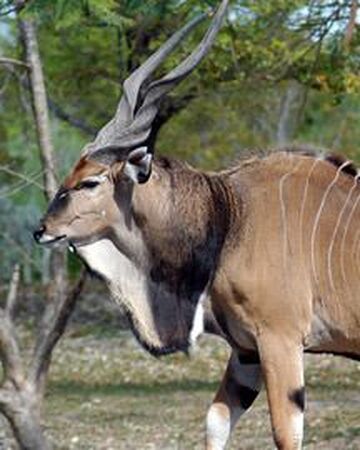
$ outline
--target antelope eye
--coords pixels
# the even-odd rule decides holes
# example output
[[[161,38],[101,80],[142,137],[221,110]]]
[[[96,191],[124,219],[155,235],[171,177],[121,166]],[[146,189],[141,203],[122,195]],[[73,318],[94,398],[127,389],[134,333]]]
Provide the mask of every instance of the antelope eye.
[[[99,185],[100,183],[99,181],[95,180],[85,180],[78,184],[77,189],[92,189]]]

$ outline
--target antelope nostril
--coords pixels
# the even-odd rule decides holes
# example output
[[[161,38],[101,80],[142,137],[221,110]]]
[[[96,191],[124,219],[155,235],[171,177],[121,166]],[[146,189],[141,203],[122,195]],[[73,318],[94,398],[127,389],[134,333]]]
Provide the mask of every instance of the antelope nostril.
[[[33,232],[33,236],[36,242],[39,242],[44,233],[46,229],[46,228],[43,224],[41,227]]]

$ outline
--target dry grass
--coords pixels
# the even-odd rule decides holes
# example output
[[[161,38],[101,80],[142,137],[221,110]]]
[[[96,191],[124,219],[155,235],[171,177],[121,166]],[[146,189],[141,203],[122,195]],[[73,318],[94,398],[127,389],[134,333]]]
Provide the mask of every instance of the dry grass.
[[[128,333],[120,332],[110,336],[95,336],[93,332],[85,336],[75,335],[64,340],[56,351],[46,400],[45,423],[56,449],[96,450],[169,449],[203,449],[204,421],[206,411],[215,392],[226,363],[228,352],[226,345],[218,339],[211,337],[203,337],[191,359],[181,354],[157,360],[145,354]],[[309,356],[307,360],[307,404],[305,442],[305,449],[348,450],[360,449],[360,365],[355,362],[327,356]],[[241,419],[234,433],[230,449],[264,450],[273,448],[265,395],[262,394],[249,413]]]

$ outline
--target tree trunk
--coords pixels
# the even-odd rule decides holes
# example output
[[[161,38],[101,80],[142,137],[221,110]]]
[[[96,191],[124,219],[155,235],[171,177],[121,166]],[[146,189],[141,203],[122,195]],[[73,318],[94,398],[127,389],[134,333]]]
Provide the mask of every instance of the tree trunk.
[[[358,6],[358,0],[352,0],[350,11],[350,15],[348,23],[345,32],[344,41],[344,45],[345,51],[349,49],[356,25],[356,21]]]
[[[30,19],[20,19],[19,24],[25,48],[27,63],[30,73],[30,82],[33,101],[33,105],[42,166],[44,170],[44,191],[45,197],[48,202],[52,199],[57,190],[57,185],[54,154],[53,144],[52,143],[46,91],[43,72],[36,33],[36,28],[34,22]],[[57,302],[65,295],[67,284],[66,261],[66,256],[63,251],[55,250],[50,257],[50,277],[53,281],[48,292],[48,301]]]
[[[35,25],[33,21],[29,19],[23,20],[22,18],[19,22],[26,52],[26,57],[30,72],[31,90],[33,98],[33,105],[36,122],[38,142],[39,140],[40,155],[44,169],[44,180],[45,194],[47,201],[50,201],[56,192],[57,188],[57,184],[55,171],[54,154],[53,146],[51,136],[46,94],[44,79],[37,39]]]
[[[16,416],[14,421],[14,416],[12,416],[12,420],[10,420],[11,426],[17,441],[19,445],[22,450],[48,450],[51,448],[44,437],[40,423],[34,420],[33,412],[26,412],[22,411]]]
[[[53,350],[63,333],[84,282],[84,278],[77,284],[74,291],[67,293],[67,277],[65,253],[57,250],[52,252],[50,262],[50,282],[45,309],[41,322],[39,325],[33,354],[29,364],[23,364],[17,340],[16,331],[12,318],[14,295],[9,293],[6,310],[0,309],[0,358],[4,371],[4,381],[0,389],[0,410],[8,420],[11,426],[18,444],[22,450],[48,450],[50,446],[43,433],[41,425],[40,415],[45,384]],[[53,197],[57,189],[57,183],[55,173],[55,167],[45,86],[35,27],[33,21],[29,19],[18,19],[26,55],[26,61],[29,71],[34,113],[42,165],[44,172],[44,194],[48,202]]]
[[[49,270],[50,281],[43,316],[37,327],[37,334],[33,351],[30,361],[25,362],[21,354],[13,319],[19,275],[19,268],[15,267],[5,308],[0,308],[0,360],[3,370],[3,381],[0,387],[0,410],[10,423],[19,447],[23,450],[50,450],[50,445],[44,435],[41,424],[41,410],[46,380],[53,350],[64,332],[69,319],[85,282],[85,271],[72,290],[68,291],[66,258],[64,252],[57,250],[50,253]],[[57,182],[55,172],[55,163],[50,128],[47,99],[42,68],[34,22],[30,19],[23,19],[19,18],[19,26],[26,55],[26,66],[29,71],[34,114],[41,159],[44,176],[44,194],[47,201],[51,200],[57,189]],[[15,2],[19,9],[25,4],[25,0],[19,0]]]
[[[276,132],[276,141],[278,145],[283,145],[291,141],[293,137],[295,128],[297,127],[298,111],[301,104],[301,100],[303,96],[303,90],[301,85],[294,81],[289,81],[284,94],[281,100],[279,116]]]
[[[5,416],[6,416],[10,424],[19,447],[23,450],[48,450],[51,448],[44,436],[41,425],[40,418],[40,408],[41,400],[39,396],[24,389],[20,391],[10,390],[9,394],[11,397],[11,404],[3,407]]]

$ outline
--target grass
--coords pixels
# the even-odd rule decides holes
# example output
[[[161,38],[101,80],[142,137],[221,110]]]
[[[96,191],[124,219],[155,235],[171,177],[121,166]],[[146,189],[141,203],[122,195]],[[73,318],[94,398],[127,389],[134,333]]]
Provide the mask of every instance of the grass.
[[[96,450],[169,449],[173,450],[202,449],[203,443],[205,414],[221,378],[229,352],[227,346],[217,338],[203,337],[192,356],[178,355],[156,359],[144,353],[127,332],[101,333],[97,329],[93,334],[88,328],[83,332],[78,330],[62,341],[55,353],[45,404],[44,419],[46,430],[56,449]],[[356,362],[329,356],[306,356],[307,400],[305,439],[304,449],[349,450],[360,449],[360,365]],[[233,434],[230,448],[248,450],[273,449],[265,395],[262,393],[249,413],[241,418]]]

